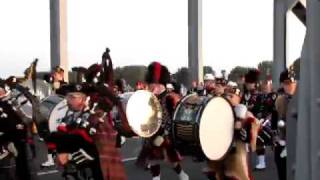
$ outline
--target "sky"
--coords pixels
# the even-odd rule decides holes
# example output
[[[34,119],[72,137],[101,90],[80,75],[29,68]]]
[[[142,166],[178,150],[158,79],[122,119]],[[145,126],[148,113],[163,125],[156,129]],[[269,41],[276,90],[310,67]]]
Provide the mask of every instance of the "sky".
[[[147,65],[153,61],[159,61],[168,66],[171,72],[175,72],[179,67],[187,66],[188,58],[188,5],[187,0],[68,0],[68,52],[69,66],[88,66],[94,63],[100,62],[102,53],[106,47],[110,48],[115,67],[129,65]],[[217,70],[225,69],[230,70],[237,65],[248,66],[256,66],[261,60],[272,60],[273,54],[273,0],[248,0],[244,1],[232,0],[203,0],[203,62]],[[50,41],[49,0],[0,0],[0,77],[6,77],[13,74],[22,76],[23,70],[27,68],[34,58],[39,58],[38,71],[46,71],[50,69]],[[288,59],[294,59],[299,56],[302,44],[305,29],[294,17],[289,15],[293,19],[288,21],[289,33],[288,38],[290,43]]]

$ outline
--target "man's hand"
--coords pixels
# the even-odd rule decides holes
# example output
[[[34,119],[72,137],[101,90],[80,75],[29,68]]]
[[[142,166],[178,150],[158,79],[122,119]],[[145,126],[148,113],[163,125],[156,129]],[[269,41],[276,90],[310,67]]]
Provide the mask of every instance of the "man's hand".
[[[57,159],[59,164],[63,166],[67,164],[69,161],[69,153],[60,153],[59,155],[58,153]]]

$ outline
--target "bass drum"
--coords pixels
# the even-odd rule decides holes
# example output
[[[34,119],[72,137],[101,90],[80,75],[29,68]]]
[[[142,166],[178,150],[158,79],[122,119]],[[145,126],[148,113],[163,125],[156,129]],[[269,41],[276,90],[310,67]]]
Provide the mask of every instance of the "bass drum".
[[[204,153],[208,159],[214,161],[223,159],[230,149],[232,145],[234,137],[234,125],[236,119],[234,110],[232,106],[229,101],[224,98],[220,97],[215,97],[209,100],[207,104],[203,111],[200,119],[200,123],[199,134],[201,147]]]
[[[209,98],[205,96],[199,96],[196,94],[191,94],[183,97],[177,106],[173,118],[172,138],[175,146],[179,151],[183,155],[188,155],[196,157],[200,160],[204,160],[205,158],[200,145],[199,134],[199,128],[201,113],[207,103]]]
[[[222,159],[227,152],[228,152],[233,140],[234,126],[235,117],[232,106],[230,104],[226,99],[219,97],[210,98],[205,96],[199,96],[196,94],[190,94],[192,95],[185,96],[178,105],[174,114],[173,121],[173,141],[177,149],[184,155],[190,155],[195,157],[199,160],[204,160],[207,158],[211,160],[217,160]]]
[[[68,110],[68,108],[66,100],[63,96],[57,95],[51,95],[41,101],[40,106],[40,111],[41,117],[37,124],[38,126],[39,135],[43,137],[46,137],[49,133],[57,131],[57,127],[60,122],[62,118],[64,118]]]

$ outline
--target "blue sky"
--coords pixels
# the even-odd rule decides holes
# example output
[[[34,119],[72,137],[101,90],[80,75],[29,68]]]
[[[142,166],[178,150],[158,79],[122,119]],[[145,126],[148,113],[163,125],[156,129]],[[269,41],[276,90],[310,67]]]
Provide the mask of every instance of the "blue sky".
[[[100,57],[106,46],[110,47],[115,66],[133,65],[146,65],[153,61],[157,60],[168,66],[172,73],[182,66],[187,66],[188,51],[187,6],[187,0],[68,0],[68,51],[70,67],[75,66],[87,66],[100,61]],[[203,56],[204,64],[212,66],[216,70],[225,69],[229,70],[236,65],[254,66],[262,60],[272,60],[273,26],[273,0],[248,0],[244,1],[232,0],[203,0]],[[34,58],[40,58],[39,70],[49,70],[50,59],[49,14],[49,0],[1,0],[0,5],[0,22],[1,26],[0,33],[0,78],[12,74],[21,75],[24,70]],[[290,53],[289,58],[293,59],[300,54],[301,43],[305,29],[294,19],[290,23]]]

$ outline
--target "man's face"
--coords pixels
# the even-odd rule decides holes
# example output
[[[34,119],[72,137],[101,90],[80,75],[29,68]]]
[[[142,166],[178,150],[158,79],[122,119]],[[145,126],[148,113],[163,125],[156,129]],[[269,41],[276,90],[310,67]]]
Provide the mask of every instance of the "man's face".
[[[205,79],[204,84],[205,87],[214,85],[214,81],[212,80],[206,80]]]
[[[175,89],[169,88],[167,88],[167,92],[173,92],[174,90]]]
[[[213,91],[215,89],[215,85],[214,81],[209,80],[204,82],[204,86],[207,91]]]
[[[6,93],[5,89],[4,88],[0,88],[0,98],[4,96]]]
[[[86,105],[86,95],[82,93],[69,93],[67,96],[67,103],[69,108],[75,111],[79,111],[83,109]]]
[[[281,83],[283,88],[284,88],[285,93],[292,95],[294,95],[296,88],[297,85],[296,82],[291,82],[290,80],[286,80],[288,81],[285,81]]]
[[[152,83],[148,85],[148,90],[152,92],[152,93],[156,95],[160,95],[162,92],[166,90],[164,85],[157,83]]]
[[[198,82],[194,81],[192,83],[192,88],[196,88],[197,87],[197,83]]]
[[[261,86],[261,91],[264,93],[270,93],[272,90],[272,85],[269,83],[263,83]]]
[[[233,106],[235,106],[239,104],[240,104],[241,100],[241,97],[235,94],[231,93],[227,93],[226,96],[226,97],[230,102]]]
[[[143,90],[144,89],[143,85],[139,84],[136,86],[136,90]]]
[[[53,81],[63,81],[64,79],[64,73],[63,72],[59,72],[55,71],[54,73],[53,71]]]
[[[256,86],[255,87],[255,83],[246,83],[245,85],[247,90],[250,91],[255,90]]]
[[[119,88],[116,84],[113,88],[113,90],[115,94],[119,94],[120,92],[119,93]]]
[[[215,95],[220,95],[224,94],[225,86],[222,84],[216,84],[215,87],[214,91]]]

